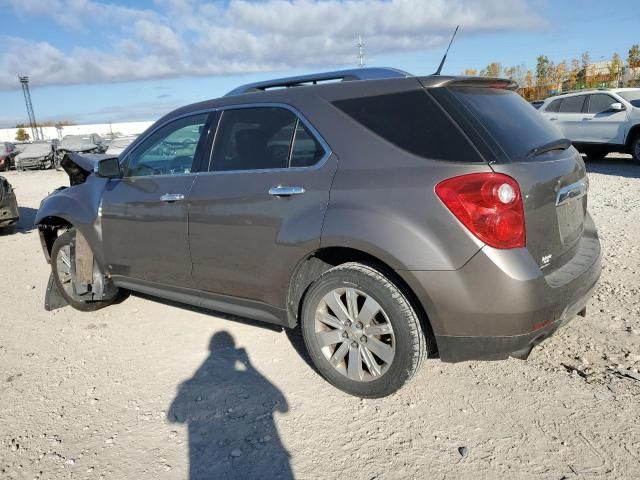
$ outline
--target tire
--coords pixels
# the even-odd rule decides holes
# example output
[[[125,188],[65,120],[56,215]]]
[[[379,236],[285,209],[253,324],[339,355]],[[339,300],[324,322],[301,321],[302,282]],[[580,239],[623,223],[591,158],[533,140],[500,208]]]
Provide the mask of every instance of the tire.
[[[632,157],[635,162],[640,163],[640,133],[638,133],[633,139],[630,146],[631,148],[631,153]]]
[[[302,334],[309,357],[320,374],[330,383],[346,393],[363,398],[380,398],[394,393],[412,378],[426,357],[428,352],[427,337],[420,320],[407,298],[393,282],[377,269],[358,263],[345,263],[327,271],[314,282],[305,296],[302,308]]]
[[[71,242],[75,237],[75,229],[71,229],[57,237],[53,245],[51,253],[51,265],[55,283],[61,295],[74,309],[85,312],[94,311],[105,307],[113,303],[119,295],[115,295],[113,300],[102,301],[86,300],[89,295],[83,296],[76,294],[71,283],[72,281],[69,275],[60,268],[65,263],[62,259],[62,255],[66,254],[68,260],[70,258],[69,249]]]

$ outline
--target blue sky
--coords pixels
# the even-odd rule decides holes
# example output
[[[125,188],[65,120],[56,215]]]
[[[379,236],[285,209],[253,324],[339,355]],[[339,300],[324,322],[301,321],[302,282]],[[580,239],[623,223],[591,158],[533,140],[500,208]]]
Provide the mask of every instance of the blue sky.
[[[31,77],[34,109],[38,120],[67,119],[80,123],[152,120],[180,105],[218,96],[239,84],[271,77],[356,66],[357,34],[363,33],[367,66],[392,66],[417,74],[429,74],[437,67],[449,36],[457,22],[462,26],[442,73],[459,74],[467,68],[480,69],[495,60],[506,66],[523,64],[534,69],[536,56],[543,53],[556,62],[579,57],[583,51],[589,51],[592,60],[608,59],[614,51],[625,57],[630,45],[640,42],[640,6],[637,0],[610,2],[595,1],[491,0],[233,0],[206,2],[199,0],[165,0],[130,2],[102,2],[91,0],[0,0],[0,17],[3,25],[0,42],[0,128],[26,121],[24,102],[16,76],[25,74]]]

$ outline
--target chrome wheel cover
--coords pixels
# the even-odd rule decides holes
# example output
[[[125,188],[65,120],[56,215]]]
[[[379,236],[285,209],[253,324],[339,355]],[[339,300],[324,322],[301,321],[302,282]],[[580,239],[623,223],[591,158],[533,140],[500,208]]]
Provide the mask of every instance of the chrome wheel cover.
[[[388,370],[395,356],[396,342],[392,326],[387,315],[378,302],[369,295],[355,288],[338,288],[327,293],[320,301],[315,314],[315,339],[325,357],[333,367],[343,375],[354,381],[365,382],[378,379]]]

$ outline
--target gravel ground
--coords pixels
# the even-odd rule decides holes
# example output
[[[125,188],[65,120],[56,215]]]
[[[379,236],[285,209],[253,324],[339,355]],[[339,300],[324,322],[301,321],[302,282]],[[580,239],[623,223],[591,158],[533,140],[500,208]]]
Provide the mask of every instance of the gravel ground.
[[[393,397],[374,401],[350,397],[331,387],[313,372],[285,333],[242,320],[136,296],[96,313],[80,313],[67,308],[49,313],[42,308],[48,272],[32,222],[41,198],[56,186],[67,183],[65,174],[49,171],[5,174],[15,187],[23,217],[18,233],[0,238],[0,477],[4,479],[73,479],[292,478],[347,478],[368,479],[589,478],[640,479],[640,382],[615,372],[640,368],[640,246],[640,167],[623,157],[588,164],[591,183],[590,210],[598,225],[605,253],[603,275],[585,319],[576,319],[533,352],[528,361],[472,362],[451,365],[428,360],[415,380]]]

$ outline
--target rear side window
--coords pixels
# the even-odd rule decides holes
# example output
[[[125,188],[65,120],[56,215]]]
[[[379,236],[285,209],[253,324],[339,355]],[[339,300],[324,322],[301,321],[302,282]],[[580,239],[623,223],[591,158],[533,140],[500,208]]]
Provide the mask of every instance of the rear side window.
[[[594,94],[590,96],[589,113],[595,113],[595,114],[609,111],[611,104],[617,102],[614,98],[608,95],[604,94]]]
[[[552,101],[549,105],[545,110],[545,111],[550,112],[558,112],[563,99],[557,99],[553,101]]]
[[[467,162],[481,162],[482,160],[467,139],[427,93],[422,90],[341,100],[333,102],[335,106],[380,137],[402,149],[422,157],[441,160]]]
[[[578,113],[582,112],[583,107],[586,96],[584,95],[577,95],[579,96],[565,97],[560,105],[559,112],[562,113]]]
[[[277,169],[292,167],[304,167],[314,165],[324,156],[325,150],[294,113],[284,108],[272,107],[258,107],[254,108],[231,109],[223,111],[218,128],[214,147],[212,171],[231,171]]]
[[[532,109],[528,103],[514,91],[491,88],[467,87],[455,87],[449,89],[458,100],[469,109],[471,113],[484,127],[512,161],[526,161],[528,153],[533,149],[562,138],[561,134],[537,109]]]

